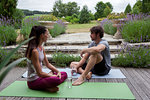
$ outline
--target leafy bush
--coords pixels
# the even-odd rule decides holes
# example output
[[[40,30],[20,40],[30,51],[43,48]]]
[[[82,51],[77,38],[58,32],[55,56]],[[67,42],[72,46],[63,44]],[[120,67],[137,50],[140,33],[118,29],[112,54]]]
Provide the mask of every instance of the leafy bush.
[[[65,27],[64,23],[60,20],[56,21],[56,24],[54,24],[54,28],[52,29],[50,29],[50,33],[52,37],[55,37],[61,34],[65,33],[66,28]]]
[[[104,31],[104,32],[108,34],[113,35],[116,33],[117,29],[115,26],[114,28],[112,22],[106,19],[104,19],[101,23],[102,27],[103,25]]]
[[[24,19],[22,23],[22,26],[20,32],[24,37],[24,39],[28,39],[29,35],[31,30],[34,25],[40,25],[40,23],[38,21],[39,18],[37,17],[28,17]]]
[[[2,45],[7,46],[5,45],[10,45],[16,43],[17,34],[13,26],[8,26],[0,25],[0,42],[5,44]],[[1,44],[0,43],[0,45],[1,45]]]
[[[55,62],[56,65],[62,67],[69,66],[72,61],[80,61],[81,57],[80,59],[80,56],[76,56],[68,54],[64,54],[64,53],[59,52],[54,54],[53,55],[52,61]]]
[[[40,21],[54,21],[58,20],[54,15],[50,14],[51,15],[41,15],[39,18]]]
[[[150,48],[149,50],[148,46],[140,45],[137,47],[127,46],[125,54],[123,51],[125,51],[124,49],[120,50],[120,54],[117,56],[118,57],[112,60],[112,65],[116,66],[129,67],[150,67]]]
[[[119,19],[126,18],[126,15],[123,13],[118,14],[120,13],[115,14],[117,13],[112,13],[108,15],[107,18],[111,20],[112,19]]]
[[[149,35],[150,31],[150,19],[146,20],[139,20],[131,21],[125,24],[124,25],[122,29],[122,32],[121,32],[123,36],[123,38],[126,40],[124,41],[131,42],[135,42],[133,43],[138,42],[136,43],[141,42],[146,42],[150,41],[150,33]]]

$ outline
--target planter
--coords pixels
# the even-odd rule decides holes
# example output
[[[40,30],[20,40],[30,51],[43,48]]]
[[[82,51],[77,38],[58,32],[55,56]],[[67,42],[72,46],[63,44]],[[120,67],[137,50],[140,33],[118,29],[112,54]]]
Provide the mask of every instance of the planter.
[[[52,29],[54,26],[55,23],[56,25],[56,21],[39,21],[40,24],[48,28],[48,29]],[[62,22],[66,25],[64,26],[67,26],[69,22]]]
[[[118,39],[122,39],[122,34],[120,33],[120,29],[122,25],[123,22],[124,24],[125,20],[123,19],[115,19],[111,20],[113,24],[113,27],[117,27],[117,31],[113,37],[113,38]]]

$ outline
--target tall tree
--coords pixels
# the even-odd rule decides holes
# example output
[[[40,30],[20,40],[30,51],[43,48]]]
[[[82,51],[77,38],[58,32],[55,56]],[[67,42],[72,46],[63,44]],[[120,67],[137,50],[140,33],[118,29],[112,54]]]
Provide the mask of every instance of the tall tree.
[[[68,2],[66,5],[66,15],[68,16],[72,16],[74,14],[79,14],[80,7],[78,6],[76,2]]]
[[[112,10],[110,11],[113,11],[113,7],[111,3],[109,2],[104,3]]]
[[[18,0],[0,0],[0,15],[1,13],[4,17],[8,18],[12,18],[13,17],[13,13],[14,13],[16,9],[17,3]]]
[[[129,3],[126,7],[125,11],[123,12],[126,14],[131,12],[132,11],[131,6]]]
[[[150,0],[142,0],[142,11],[143,13],[147,13],[150,12]]]
[[[63,4],[61,0],[57,0],[59,1],[56,1],[53,7],[53,11],[52,12],[54,16],[60,17],[65,16],[65,4]]]
[[[95,8],[96,10],[96,12],[94,16],[95,16],[95,19],[97,19],[101,17],[104,17],[103,14],[105,7],[106,9],[106,3],[105,5],[102,1],[97,3]]]
[[[56,1],[53,7],[53,12],[52,10],[53,15],[55,15],[57,17],[70,16],[72,16],[74,14],[78,14],[79,12],[80,7],[78,6],[76,2],[69,2],[66,4],[67,3],[63,3],[61,2],[63,1],[60,0]]]
[[[88,9],[87,5],[84,5],[83,8],[80,13],[79,18],[79,23],[82,23],[80,24],[85,23],[91,22],[90,21],[90,11]]]
[[[111,13],[111,9],[107,6],[106,7],[104,10],[103,16],[106,17]]]

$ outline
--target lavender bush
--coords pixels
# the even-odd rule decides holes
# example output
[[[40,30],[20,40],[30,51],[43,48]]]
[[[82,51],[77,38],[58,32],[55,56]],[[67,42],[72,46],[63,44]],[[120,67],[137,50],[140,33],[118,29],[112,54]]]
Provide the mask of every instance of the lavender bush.
[[[122,29],[122,33],[121,31],[123,38],[126,40],[124,41],[131,42],[135,42],[133,43],[138,42],[136,43],[141,42],[149,42],[150,40],[150,33],[149,35],[150,31],[150,19],[146,19],[148,20],[139,20],[129,21],[128,23],[124,24],[123,28]]]
[[[148,45],[131,46],[128,46],[126,43],[126,46],[124,46],[125,48],[120,50],[119,53],[119,54],[116,58],[112,60],[112,65],[116,66],[129,67],[150,67],[150,48],[149,50]]]
[[[116,27],[113,27],[113,23],[109,20],[107,19],[103,19],[105,20],[102,20],[101,24],[103,28],[105,33],[112,35],[114,35],[116,33],[117,29]]]
[[[61,34],[65,33],[66,28],[64,22],[63,24],[62,20],[58,20],[58,22],[57,20],[55,25],[54,23],[54,28],[50,30],[50,33],[52,37],[55,37]]]
[[[25,19],[24,19],[22,23],[21,31],[20,32],[24,37],[24,39],[28,39],[29,35],[31,30],[34,25],[40,25],[40,23],[38,21],[39,18],[37,17],[29,17]]]
[[[1,42],[2,43],[3,42],[5,42],[5,46],[8,45],[10,45],[16,43],[17,34],[14,27],[14,22],[15,24],[14,20],[6,18],[2,16],[0,16],[0,39],[1,43],[0,44],[2,46]]]

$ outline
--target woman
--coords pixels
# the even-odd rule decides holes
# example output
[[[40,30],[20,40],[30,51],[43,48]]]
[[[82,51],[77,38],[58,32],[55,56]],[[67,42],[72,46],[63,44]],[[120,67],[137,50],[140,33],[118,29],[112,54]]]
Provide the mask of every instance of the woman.
[[[67,77],[67,76],[66,72],[59,72],[53,65],[49,63],[47,58],[43,47],[42,46],[43,42],[46,42],[49,35],[49,32],[47,28],[43,26],[33,26],[31,32],[29,36],[29,38],[34,37],[36,37],[35,38],[29,41],[25,56],[29,59],[28,64],[28,73],[27,82],[28,86],[30,89],[39,90],[46,90],[50,92],[56,92],[60,89],[57,86],[63,82]],[[46,73],[42,71],[42,62],[44,63],[46,67],[50,69],[51,71],[50,73]]]

